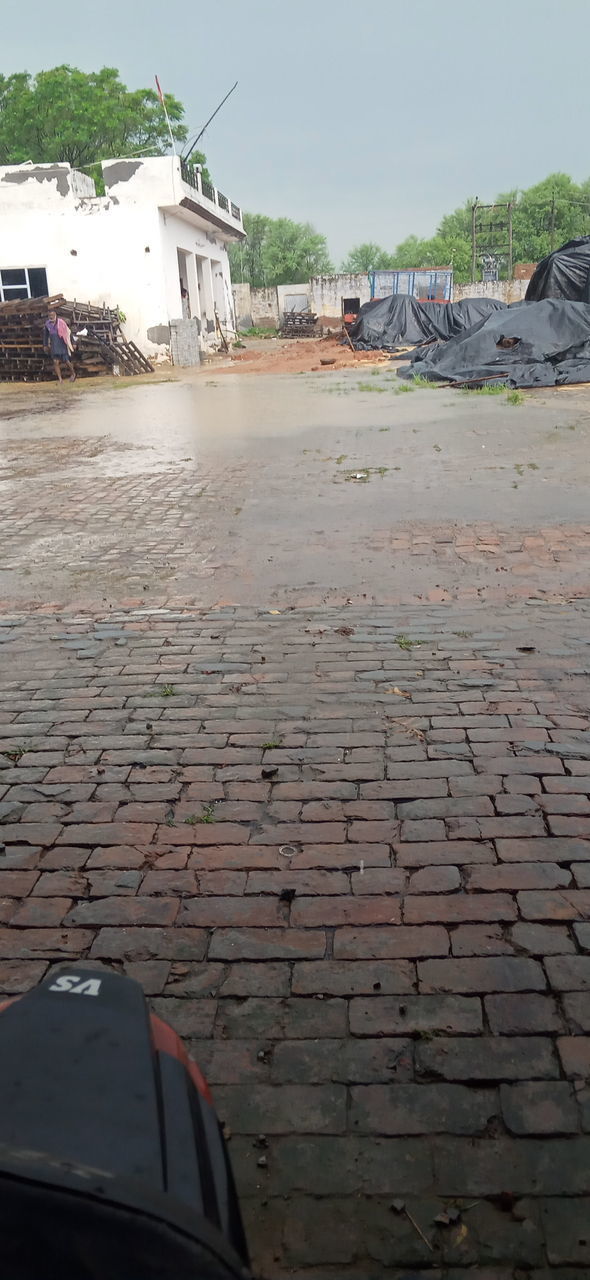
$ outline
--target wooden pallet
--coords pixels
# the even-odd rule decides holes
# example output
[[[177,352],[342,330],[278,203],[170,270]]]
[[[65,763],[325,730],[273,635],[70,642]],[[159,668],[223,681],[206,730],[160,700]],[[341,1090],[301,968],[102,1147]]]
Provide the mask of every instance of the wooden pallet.
[[[284,312],[281,326],[279,330],[280,336],[291,338],[318,336],[319,331],[317,320],[317,315],[308,310],[298,312],[292,311]]]
[[[60,294],[50,297],[12,301],[0,305],[0,381],[46,380],[52,376],[51,363],[43,345],[43,331],[48,311],[53,308],[65,319],[73,335],[81,328],[87,329],[89,333],[75,344],[73,361],[76,374],[86,376],[117,368],[129,375],[137,375],[154,371],[154,366],[133,342],[126,340],[121,327],[118,309],[69,301]]]

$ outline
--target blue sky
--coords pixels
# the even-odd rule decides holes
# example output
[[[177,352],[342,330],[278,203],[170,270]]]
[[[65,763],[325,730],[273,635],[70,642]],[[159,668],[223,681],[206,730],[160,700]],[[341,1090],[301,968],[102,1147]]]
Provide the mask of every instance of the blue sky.
[[[100,6],[70,6],[60,14],[44,0],[6,7],[2,20],[0,71],[40,70],[66,61],[87,71],[116,65],[130,88],[151,85],[156,72],[165,91],[174,92],[184,103],[190,128],[198,129],[237,78],[239,87],[208,132],[204,144],[213,177],[224,192],[248,210],[312,221],[327,237],[336,263],[358,241],[374,240],[390,250],[409,233],[432,234],[440,216],[472,196],[490,200],[500,190],[528,186],[555,170],[567,171],[577,180],[590,176],[590,153],[586,144],[590,102],[590,4],[580,0],[495,0],[492,6],[477,0],[369,0],[225,0],[220,4],[195,0],[101,0]]]

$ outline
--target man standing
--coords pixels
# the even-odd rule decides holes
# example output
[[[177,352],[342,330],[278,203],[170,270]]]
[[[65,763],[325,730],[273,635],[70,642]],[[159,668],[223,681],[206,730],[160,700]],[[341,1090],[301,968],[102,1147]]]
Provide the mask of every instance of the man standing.
[[[48,312],[48,318],[44,327],[43,340],[44,350],[51,356],[54,369],[58,382],[62,383],[61,364],[65,363],[69,368],[71,381],[76,381],[76,375],[72,367],[71,358],[73,351],[70,329],[64,319],[57,316],[57,312],[53,309]]]

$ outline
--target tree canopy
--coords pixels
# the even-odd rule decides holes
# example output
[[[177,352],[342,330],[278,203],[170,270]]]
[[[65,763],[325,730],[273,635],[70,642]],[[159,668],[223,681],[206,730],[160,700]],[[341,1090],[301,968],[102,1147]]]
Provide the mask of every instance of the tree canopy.
[[[590,179],[577,185],[568,174],[554,173],[526,190],[500,193],[496,198],[497,208],[485,211],[491,238],[499,243],[506,239],[506,232],[502,225],[507,223],[506,203],[512,203],[513,262],[537,262],[554,248],[576,236],[590,234]],[[434,235],[428,239],[410,235],[391,253],[374,244],[360,245],[353,248],[343,263],[342,270],[363,272],[371,269],[452,266],[457,283],[470,281],[472,273],[472,206],[475,198],[470,198],[462,205],[442,218]],[[500,264],[504,275],[507,267],[505,262]]]
[[[341,268],[342,272],[356,273],[367,272],[373,269],[379,270],[393,267],[393,255],[374,243],[368,242],[354,246],[343,262]]]
[[[574,237],[590,233],[590,179],[578,185],[567,174],[555,173],[522,193],[514,207],[513,233],[515,248],[514,260],[537,261],[562,243]]]
[[[164,155],[170,148],[170,138],[166,121],[157,93],[151,89],[127,90],[115,68],[106,67],[97,72],[86,73],[66,64],[31,76],[26,71],[0,77],[0,164],[67,162],[78,168],[87,169],[103,159],[136,154]],[[183,105],[171,94],[165,94],[165,100],[174,138],[181,144],[187,137]],[[192,153],[191,162],[204,164],[206,157]]]
[[[511,191],[498,194],[494,206],[481,212],[487,223],[490,246],[507,242],[507,203],[512,205],[513,262],[537,262],[554,248],[576,236],[590,234],[590,178],[578,185],[568,174],[555,173],[524,191]],[[331,272],[326,238],[308,224],[297,224],[286,218],[274,220],[260,214],[246,214],[243,219],[248,238],[245,244],[229,249],[233,278],[257,286],[305,282],[313,275]],[[353,247],[342,263],[341,271],[363,274],[371,270],[414,268],[452,267],[457,283],[468,282],[472,275],[472,198],[442,218],[434,234],[429,238],[410,234],[391,251],[373,242],[364,242]],[[506,274],[507,259],[499,257],[500,274]],[[483,233],[478,239],[478,254],[486,242]]]
[[[320,234],[308,223],[298,223],[286,218],[272,219],[264,215],[244,213],[244,226],[248,237],[244,245],[231,245],[229,249],[232,277],[234,281],[250,283],[254,287],[275,286],[281,284],[305,283],[314,275],[333,272],[325,236]]]

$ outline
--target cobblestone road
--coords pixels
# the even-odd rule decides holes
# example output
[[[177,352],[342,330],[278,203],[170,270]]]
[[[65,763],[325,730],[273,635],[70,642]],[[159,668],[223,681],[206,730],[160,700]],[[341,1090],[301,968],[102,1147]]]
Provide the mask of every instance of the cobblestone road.
[[[229,1135],[256,1268],[267,1280],[380,1280],[385,1275],[404,1280],[587,1280],[590,1273],[590,690],[590,605],[523,603],[517,605],[294,609],[279,614],[243,609],[42,610],[1,616],[0,793],[0,995],[22,992],[62,961],[114,965],[140,978],[159,1012],[181,1031],[207,1072]]]

